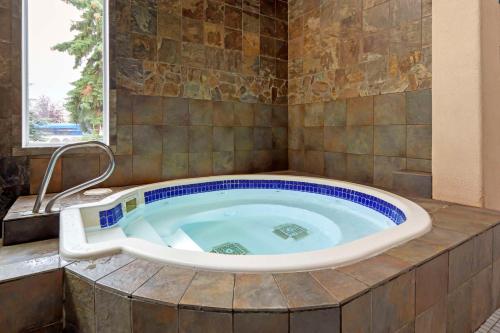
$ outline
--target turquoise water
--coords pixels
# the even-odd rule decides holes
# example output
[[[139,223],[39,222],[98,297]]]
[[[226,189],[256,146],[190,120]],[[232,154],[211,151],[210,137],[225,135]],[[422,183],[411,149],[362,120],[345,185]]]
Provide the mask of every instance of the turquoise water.
[[[179,249],[230,254],[258,255],[282,254],[318,250],[332,247],[355,240],[391,227],[396,226],[390,219],[368,208],[345,200],[309,193],[280,190],[259,190],[236,190],[204,193],[167,199],[140,207],[120,221],[120,225],[128,237],[140,238],[159,244]]]

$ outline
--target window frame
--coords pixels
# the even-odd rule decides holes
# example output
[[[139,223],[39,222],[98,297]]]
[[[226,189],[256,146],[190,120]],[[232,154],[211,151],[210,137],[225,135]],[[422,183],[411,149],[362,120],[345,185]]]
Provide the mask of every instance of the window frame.
[[[28,1],[41,1],[39,0],[21,0],[22,11],[21,49],[22,57],[21,61],[22,89],[22,112],[21,116],[22,120],[22,148],[56,148],[64,145],[67,143],[34,143],[29,141],[29,112],[28,108],[29,104],[29,81],[28,54],[29,50],[28,45],[28,32],[29,28],[28,23]],[[103,135],[102,142],[109,145],[109,0],[103,0],[103,89]]]

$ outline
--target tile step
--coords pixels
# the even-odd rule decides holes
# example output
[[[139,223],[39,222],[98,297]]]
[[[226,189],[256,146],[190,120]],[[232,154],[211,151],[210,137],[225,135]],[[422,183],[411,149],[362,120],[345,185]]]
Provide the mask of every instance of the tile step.
[[[426,198],[432,198],[432,174],[427,172],[423,172],[407,170],[402,170],[398,171],[393,171],[393,189],[404,194]]]

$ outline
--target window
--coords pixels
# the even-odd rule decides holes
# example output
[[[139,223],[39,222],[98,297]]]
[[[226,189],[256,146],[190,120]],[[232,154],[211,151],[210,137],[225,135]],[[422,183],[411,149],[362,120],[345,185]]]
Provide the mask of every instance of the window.
[[[107,142],[108,136],[108,81],[107,0],[23,0],[23,122],[23,147],[39,147],[56,146],[73,142],[92,140]]]

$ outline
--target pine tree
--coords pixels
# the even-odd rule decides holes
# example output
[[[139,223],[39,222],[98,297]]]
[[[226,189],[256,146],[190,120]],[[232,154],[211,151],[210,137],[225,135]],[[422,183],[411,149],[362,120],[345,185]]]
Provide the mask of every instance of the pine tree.
[[[74,123],[79,123],[83,131],[92,133],[93,136],[97,136],[102,128],[103,120],[103,14],[103,0],[61,0],[72,5],[82,12],[80,20],[72,23],[71,30],[77,32],[72,40],[55,45],[52,49],[62,52],[66,52],[75,58],[74,69],[81,68],[81,77],[72,83],[73,88],[68,93],[66,98],[65,107],[70,113],[71,119]]]

